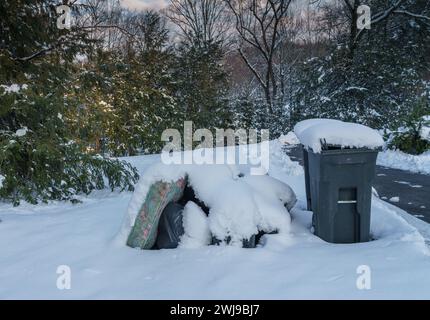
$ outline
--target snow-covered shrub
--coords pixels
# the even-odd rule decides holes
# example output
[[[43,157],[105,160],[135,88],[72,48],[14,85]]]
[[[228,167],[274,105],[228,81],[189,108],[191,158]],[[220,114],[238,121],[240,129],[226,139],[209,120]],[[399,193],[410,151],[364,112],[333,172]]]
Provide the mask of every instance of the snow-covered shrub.
[[[68,130],[61,115],[62,108],[62,98],[55,95],[40,97],[37,93],[37,88],[32,84],[23,90],[16,92],[6,92],[0,88],[0,103],[2,107],[0,121],[0,175],[3,176],[0,188],[0,200],[11,202],[16,206],[23,200],[35,204],[40,201],[45,202],[49,200],[69,200],[75,203],[77,194],[88,194],[93,190],[105,188],[106,184],[112,189],[131,190],[138,177],[137,171],[128,163],[117,160],[107,159],[91,153],[84,152],[81,145],[70,138]]]
[[[420,154],[430,149],[430,104],[426,101],[422,100],[416,104],[411,113],[405,117],[404,121],[405,125],[397,130],[386,135],[388,141],[387,144],[388,148],[393,149],[397,149],[410,154]]]
[[[77,56],[88,56],[93,51],[95,42],[89,31],[82,28],[64,30],[57,28],[55,9],[58,3],[53,0],[32,0],[25,3],[6,1],[0,1],[0,11],[2,15],[0,30],[8,30],[8,38],[2,38],[0,53],[0,174],[1,180],[0,201],[10,201],[17,206],[22,199],[31,203],[52,200],[67,200],[76,201],[75,196],[80,193],[89,194],[92,190],[104,188],[107,184],[110,188],[131,189],[138,177],[136,170],[127,163],[103,158],[89,151],[82,138],[86,135],[86,124],[79,121],[79,117],[74,118],[79,134],[75,135],[68,122],[71,110],[84,110],[89,101],[90,93],[95,94],[91,85],[83,88],[84,82],[75,83],[76,78],[82,75],[81,66],[74,61]],[[79,100],[74,93],[75,85],[79,86],[89,94]],[[79,17],[84,12],[77,8],[73,10],[74,16]],[[99,134],[102,130],[101,125],[97,122],[96,127]],[[92,82],[99,87],[103,87],[103,82]],[[133,117],[127,113],[128,119]]]
[[[30,132],[23,136],[13,135],[3,132],[0,136],[0,172],[3,177],[0,187],[0,199],[19,205],[21,199],[34,204],[40,201],[45,202],[49,200],[69,200],[76,203],[75,195],[80,194],[88,194],[95,190],[105,188],[107,184],[111,189],[127,190],[132,191],[134,183],[138,180],[137,170],[128,163],[124,161],[103,158],[98,156],[80,152],[79,148],[76,144],[61,142],[59,137],[46,139]],[[52,142],[57,140],[58,144]]]

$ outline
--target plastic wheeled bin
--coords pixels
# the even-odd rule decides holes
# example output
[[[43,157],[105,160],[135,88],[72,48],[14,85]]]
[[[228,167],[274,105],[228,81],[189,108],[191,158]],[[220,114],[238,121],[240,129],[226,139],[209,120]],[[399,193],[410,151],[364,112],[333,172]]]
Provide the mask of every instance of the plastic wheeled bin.
[[[370,228],[372,185],[375,175],[376,161],[378,150],[364,149],[344,149],[334,146],[325,146],[320,153],[315,153],[310,149],[303,147],[307,200],[308,209],[313,211],[312,223],[316,235],[328,242],[335,243],[348,243],[365,242],[370,240]]]
[[[312,211],[311,197],[310,188],[309,168],[308,159],[308,152],[306,147],[302,145],[303,157],[303,161],[305,180],[306,195],[307,205],[307,209],[308,211]]]

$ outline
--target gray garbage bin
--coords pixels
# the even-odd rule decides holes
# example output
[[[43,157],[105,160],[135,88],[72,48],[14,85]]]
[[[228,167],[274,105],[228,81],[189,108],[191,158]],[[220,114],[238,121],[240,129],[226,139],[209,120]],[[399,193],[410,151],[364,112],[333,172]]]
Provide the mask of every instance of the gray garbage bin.
[[[306,195],[307,205],[307,209],[308,211],[312,211],[311,197],[310,188],[309,168],[308,152],[306,148],[302,144],[303,156],[303,161],[304,169],[305,181]]]
[[[304,159],[306,187],[308,206],[313,212],[313,225],[316,235],[328,242],[335,243],[346,243],[365,242],[370,240],[370,221],[372,189],[372,183],[374,179],[377,154],[379,150],[361,149],[343,149],[335,146],[326,147],[319,153],[315,153],[311,150],[304,148]]]

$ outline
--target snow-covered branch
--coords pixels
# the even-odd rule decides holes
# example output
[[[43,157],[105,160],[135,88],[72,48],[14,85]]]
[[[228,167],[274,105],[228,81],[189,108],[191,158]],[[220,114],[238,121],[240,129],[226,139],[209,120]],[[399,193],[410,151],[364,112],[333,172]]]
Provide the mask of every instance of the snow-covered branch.
[[[420,14],[413,13],[409,11],[405,10],[394,10],[393,13],[398,14],[402,14],[410,16],[418,19],[422,19],[430,21],[430,17]]]

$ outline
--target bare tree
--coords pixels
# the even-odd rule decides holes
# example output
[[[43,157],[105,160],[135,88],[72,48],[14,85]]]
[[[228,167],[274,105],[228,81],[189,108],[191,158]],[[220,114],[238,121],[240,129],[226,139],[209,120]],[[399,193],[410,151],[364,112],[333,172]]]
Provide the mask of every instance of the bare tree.
[[[84,8],[84,14],[79,18],[78,22],[80,28],[88,30],[89,35],[105,50],[112,50],[126,54],[133,54],[145,52],[152,50],[161,50],[168,40],[168,30],[166,24],[166,18],[161,14],[153,10],[141,11],[143,12],[131,11],[122,7],[119,0],[87,0],[79,4]]]
[[[171,0],[171,3],[165,12],[168,18],[179,28],[181,37],[189,42],[197,40],[201,43],[214,42],[218,42],[222,47],[226,47],[228,44],[229,28],[228,17],[226,14],[226,3],[222,0]]]
[[[287,17],[290,5],[293,0],[224,0],[227,4],[231,12],[235,19],[235,27],[239,40],[238,51],[243,60],[258,81],[264,93],[270,114],[273,113],[273,104],[278,95],[278,84],[275,67],[276,54],[280,48],[283,42],[283,36],[281,31],[287,22]]]

